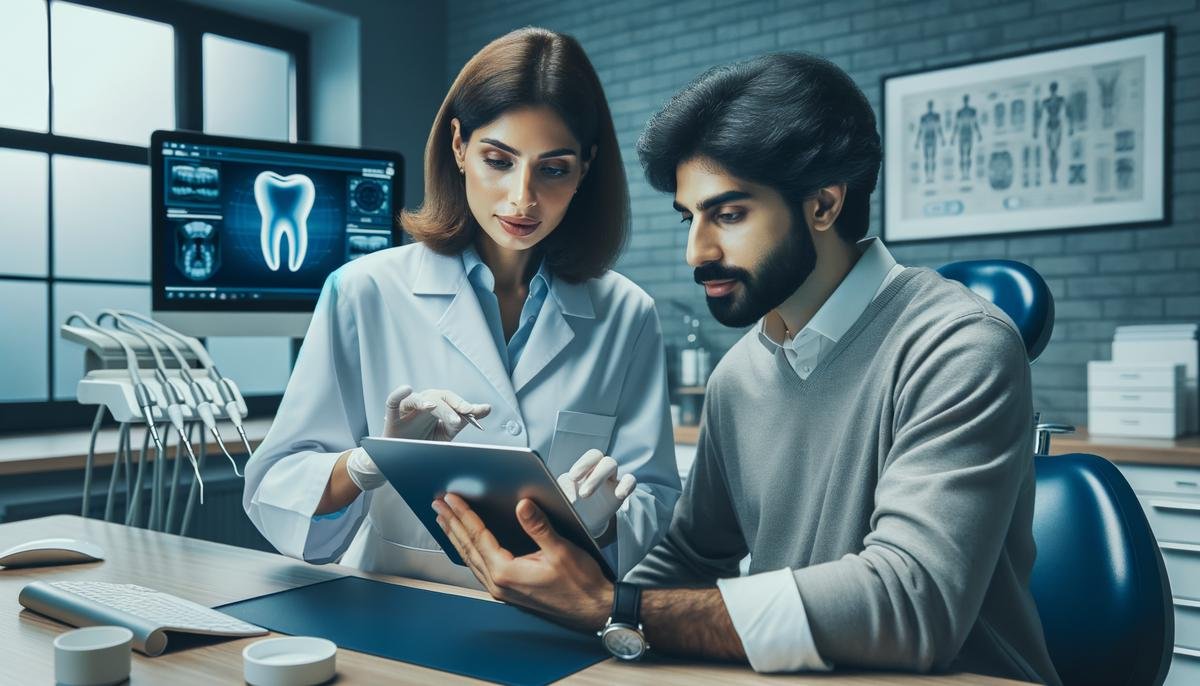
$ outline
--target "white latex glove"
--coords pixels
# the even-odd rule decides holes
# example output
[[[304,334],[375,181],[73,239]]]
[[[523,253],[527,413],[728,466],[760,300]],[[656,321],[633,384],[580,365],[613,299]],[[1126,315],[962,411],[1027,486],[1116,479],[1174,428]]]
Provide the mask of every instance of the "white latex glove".
[[[473,414],[477,419],[485,417],[490,413],[490,405],[468,403],[451,391],[434,389],[413,393],[411,386],[403,385],[390,392],[385,404],[385,422],[383,436],[391,438],[450,441],[469,423],[462,415]],[[349,477],[363,491],[374,490],[388,481],[362,447],[352,450],[346,464]]]
[[[383,475],[364,449],[360,447],[352,450],[346,464],[348,475],[353,482],[364,492],[376,489],[387,483],[387,478]]]
[[[618,466],[614,458],[605,455],[599,450],[593,449],[588,451],[565,473],[558,477],[557,483],[594,539],[599,538],[605,534],[613,517],[624,501],[634,490],[637,482],[635,476],[627,473],[618,478],[617,470]]]
[[[472,414],[478,419],[485,417],[490,413],[491,405],[468,403],[452,391],[433,389],[413,393],[411,386],[403,385],[394,390],[387,398],[384,430],[383,437],[425,440],[450,441],[465,427],[470,425],[463,415]]]

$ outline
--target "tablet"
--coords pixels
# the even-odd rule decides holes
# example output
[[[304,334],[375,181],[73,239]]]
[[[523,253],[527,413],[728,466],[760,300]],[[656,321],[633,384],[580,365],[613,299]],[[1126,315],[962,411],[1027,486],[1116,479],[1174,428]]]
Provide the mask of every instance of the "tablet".
[[[480,517],[502,546],[517,557],[540,549],[525,532],[516,518],[515,509],[520,499],[529,498],[545,512],[556,532],[595,558],[608,580],[615,580],[615,574],[536,451],[528,448],[432,441],[367,437],[361,445],[454,564],[466,566],[449,539],[437,523],[432,501],[450,492],[464,498]]]

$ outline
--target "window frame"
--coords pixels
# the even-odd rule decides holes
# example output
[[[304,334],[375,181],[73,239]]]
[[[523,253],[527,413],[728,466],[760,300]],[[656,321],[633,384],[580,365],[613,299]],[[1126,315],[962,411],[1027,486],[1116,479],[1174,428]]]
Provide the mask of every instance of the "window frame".
[[[64,0],[77,5],[114,12],[170,25],[174,32],[176,129],[203,131],[203,34],[210,33],[284,51],[290,55],[294,65],[296,141],[310,140],[310,39],[305,32],[210,8],[188,4],[180,0]],[[35,282],[47,287],[47,397],[45,401],[0,402],[0,433],[76,428],[85,430],[94,419],[95,407],[54,398],[56,360],[54,346],[60,324],[53,319],[55,283],[137,286],[150,287],[151,281],[57,277],[54,272],[54,240],[55,230],[53,174],[51,165],[47,180],[47,266],[46,277],[0,273],[0,280]],[[149,146],[140,146],[60,135],[53,132],[53,87],[47,95],[48,110],[47,133],[0,127],[0,148],[102,160],[149,165]],[[250,411],[254,414],[270,413],[277,410],[282,394],[246,397]],[[47,21],[47,49],[48,79],[53,80],[51,2],[61,0],[43,0]],[[292,342],[293,355],[298,343]]]

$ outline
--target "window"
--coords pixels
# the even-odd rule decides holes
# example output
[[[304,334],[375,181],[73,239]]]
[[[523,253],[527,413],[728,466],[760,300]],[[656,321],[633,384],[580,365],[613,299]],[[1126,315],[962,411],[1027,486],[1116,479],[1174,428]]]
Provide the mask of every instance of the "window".
[[[302,97],[307,80],[308,40],[305,34],[173,0],[6,0],[0,3],[0,177],[7,180],[0,190],[0,355],[0,431],[86,426],[92,412],[74,402],[75,387],[83,372],[83,347],[60,338],[59,325],[73,309],[93,316],[100,307],[121,307],[150,312],[150,197],[147,147],[152,130],[179,128],[229,135],[292,141],[307,138],[307,104]],[[249,354],[287,361],[292,343],[285,338],[215,339],[208,341],[214,357],[232,364]],[[284,365],[246,366],[240,385],[258,395],[257,408],[269,409],[277,403],[290,370]]]

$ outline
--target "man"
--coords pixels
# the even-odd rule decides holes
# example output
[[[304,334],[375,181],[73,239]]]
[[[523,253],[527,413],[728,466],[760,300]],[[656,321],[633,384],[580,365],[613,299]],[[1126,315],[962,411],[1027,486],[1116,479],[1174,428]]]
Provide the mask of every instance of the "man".
[[[1024,348],[1011,322],[991,304],[929,270],[900,268],[879,240],[859,241],[866,233],[881,153],[872,110],[848,76],[827,61],[802,54],[776,54],[710,71],[677,95],[651,120],[637,147],[650,184],[675,194],[675,205],[690,228],[687,255],[715,318],[730,326],[756,325],[722,358],[709,383],[695,463],[665,539],[615,588],[584,553],[558,536],[533,502],[521,501],[516,514],[541,551],[516,559],[501,547],[460,497],[449,495],[433,504],[441,525],[492,595],[583,629],[604,629],[606,644],[617,656],[636,657],[649,646],[659,652],[747,661],[758,671],[824,670],[836,666],[916,670],[962,670],[1057,684],[1028,584],[1035,553],[1031,530],[1034,489],[1030,376]],[[750,575],[738,577],[739,560],[750,554]]]

